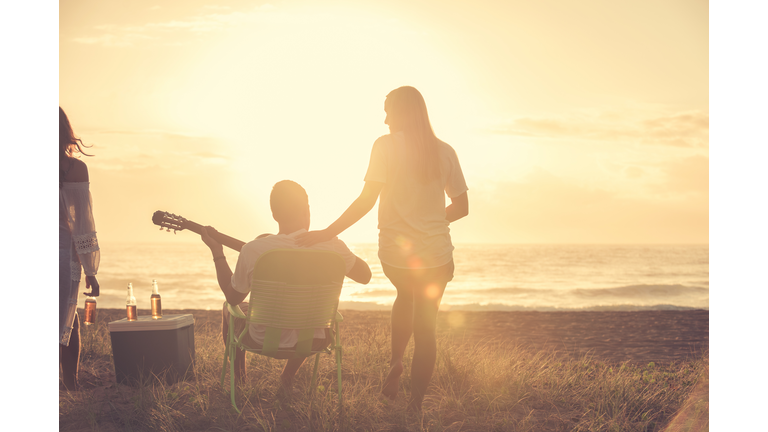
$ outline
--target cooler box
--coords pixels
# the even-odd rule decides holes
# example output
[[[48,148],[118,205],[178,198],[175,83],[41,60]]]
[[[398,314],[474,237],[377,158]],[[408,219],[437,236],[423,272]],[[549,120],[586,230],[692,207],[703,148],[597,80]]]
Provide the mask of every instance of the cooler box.
[[[117,382],[137,383],[141,380],[152,379],[153,374],[171,383],[193,376],[192,365],[195,357],[194,336],[194,320],[192,314],[178,314],[176,315],[165,315],[156,320],[149,316],[138,316],[138,320],[129,322],[126,318],[108,323],[111,339],[115,373]]]

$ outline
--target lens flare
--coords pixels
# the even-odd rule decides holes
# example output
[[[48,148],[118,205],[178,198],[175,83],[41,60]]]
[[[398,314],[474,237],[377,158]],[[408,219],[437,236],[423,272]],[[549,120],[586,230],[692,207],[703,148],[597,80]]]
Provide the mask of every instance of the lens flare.
[[[413,256],[409,258],[407,264],[409,268],[414,269],[418,269],[422,268],[422,264],[423,264],[422,260],[418,257],[417,256]]]
[[[395,242],[402,251],[406,252],[411,250],[413,246],[413,244],[411,240],[401,235],[397,235],[394,240]]]
[[[425,294],[427,298],[432,299],[436,299],[440,297],[440,289],[438,285],[436,284],[431,284],[426,287]]]

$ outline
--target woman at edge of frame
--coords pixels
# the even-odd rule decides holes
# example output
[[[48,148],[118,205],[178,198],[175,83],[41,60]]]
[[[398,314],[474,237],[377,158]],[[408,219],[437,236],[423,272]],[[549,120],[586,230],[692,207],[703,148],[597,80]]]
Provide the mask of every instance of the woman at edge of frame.
[[[89,179],[87,165],[77,157],[77,153],[90,156],[83,151],[82,141],[75,136],[67,116],[59,106],[59,321],[60,325],[59,340],[59,355],[63,387],[67,390],[78,390],[78,373],[81,347],[79,318],[76,312],[81,274],[85,271],[86,287],[91,289],[91,293],[83,293],[94,297],[99,296],[99,285],[96,276],[100,260],[100,250],[97,239],[92,209],[92,199],[89,188]]]

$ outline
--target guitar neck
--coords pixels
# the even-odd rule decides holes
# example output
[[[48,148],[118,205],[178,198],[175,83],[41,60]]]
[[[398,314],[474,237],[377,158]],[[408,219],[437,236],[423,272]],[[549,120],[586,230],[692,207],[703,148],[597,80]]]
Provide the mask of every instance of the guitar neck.
[[[239,252],[246,243],[242,241],[221,233],[217,232],[209,232],[209,235],[215,240],[223,245],[228,247],[234,250]],[[194,232],[198,234],[202,234],[203,226],[197,223],[188,220],[183,224],[184,228]]]

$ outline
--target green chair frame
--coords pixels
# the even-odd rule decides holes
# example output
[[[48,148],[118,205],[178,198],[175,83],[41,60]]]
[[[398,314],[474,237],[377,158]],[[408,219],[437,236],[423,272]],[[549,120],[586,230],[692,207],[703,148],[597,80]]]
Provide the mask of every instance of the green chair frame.
[[[336,360],[339,410],[342,408],[342,379],[341,374],[342,352],[339,325],[344,319],[337,310],[341,290],[346,272],[346,266],[340,254],[328,251],[304,249],[273,249],[262,254],[256,261],[252,275],[248,317],[237,306],[224,303],[230,315],[221,376],[221,384],[224,388],[227,368],[230,373],[230,391],[232,405],[239,414],[235,394],[235,348],[277,359],[303,358],[316,355],[309,393],[313,395],[317,382],[320,354],[334,352]],[[241,342],[249,330],[249,324],[260,324],[267,328],[262,348],[253,348]],[[332,328],[335,336],[330,346],[321,350],[311,350],[315,328]],[[283,329],[298,330],[298,342],[294,348],[279,348],[279,340]],[[234,317],[246,320],[246,326],[239,335],[235,335]]]

